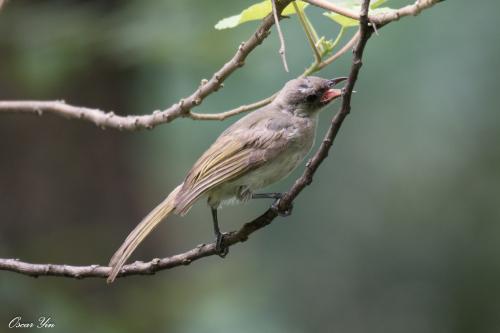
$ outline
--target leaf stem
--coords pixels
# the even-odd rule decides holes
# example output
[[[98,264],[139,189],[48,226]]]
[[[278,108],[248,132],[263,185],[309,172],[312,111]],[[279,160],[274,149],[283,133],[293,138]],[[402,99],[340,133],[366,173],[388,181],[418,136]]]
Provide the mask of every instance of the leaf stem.
[[[312,26],[308,21],[302,8],[297,5],[296,1],[293,1],[292,3],[296,12],[300,22],[305,32],[308,41],[314,53],[315,63],[319,63],[321,60],[321,56],[317,46],[316,47],[317,40],[318,42],[317,36]]]
[[[336,38],[332,44],[332,47],[328,50],[322,50],[319,61],[316,59],[314,63],[313,63],[305,70],[301,76],[307,76],[316,72],[320,70],[346,52],[347,50],[346,46],[351,48],[357,38],[357,34],[340,50],[332,56],[323,62],[322,59],[325,55],[336,47],[342,38],[345,33],[346,28],[342,27],[341,28]]]
[[[331,49],[332,50],[336,47],[345,33],[346,28],[343,26],[341,26],[341,28],[336,38],[332,44]]]

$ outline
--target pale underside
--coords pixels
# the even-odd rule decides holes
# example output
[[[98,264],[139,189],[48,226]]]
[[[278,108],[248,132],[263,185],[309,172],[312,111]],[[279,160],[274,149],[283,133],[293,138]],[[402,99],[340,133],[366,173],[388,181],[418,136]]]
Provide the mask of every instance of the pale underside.
[[[201,197],[207,197],[209,205],[214,208],[218,208],[222,203],[245,201],[249,199],[253,192],[276,182],[285,177],[298,166],[307,154],[314,142],[315,130],[317,117],[298,117],[285,110],[276,111],[269,108],[264,108],[243,118],[227,129],[205,153],[201,156],[187,175],[176,196],[174,213],[182,215],[186,214],[194,203]]]

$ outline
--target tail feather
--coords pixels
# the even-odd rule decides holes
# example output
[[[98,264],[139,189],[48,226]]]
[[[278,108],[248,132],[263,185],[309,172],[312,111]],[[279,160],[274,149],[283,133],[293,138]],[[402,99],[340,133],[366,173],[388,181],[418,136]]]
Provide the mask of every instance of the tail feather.
[[[171,192],[169,196],[149,213],[136,227],[128,236],[124,242],[111,258],[109,265],[112,269],[108,277],[107,282],[112,283],[119,273],[126,261],[137,247],[157,225],[171,213],[175,208],[175,199],[181,187],[179,185],[175,190]]]

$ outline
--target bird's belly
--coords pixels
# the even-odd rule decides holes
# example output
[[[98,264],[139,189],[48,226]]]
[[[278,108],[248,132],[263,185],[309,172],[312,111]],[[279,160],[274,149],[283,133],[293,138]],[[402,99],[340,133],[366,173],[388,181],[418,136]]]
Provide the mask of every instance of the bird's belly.
[[[243,176],[230,182],[227,182],[211,190],[209,194],[209,204],[219,205],[218,203],[228,204],[237,203],[241,201],[245,201],[250,198],[251,193],[270,185],[284,178],[288,175],[299,165],[306,155],[308,151],[307,149],[302,149],[290,152],[290,149]]]
[[[290,174],[303,160],[310,150],[314,143],[315,129],[315,125],[316,119],[305,119],[302,121],[313,121],[313,124],[308,124],[293,132],[289,133],[287,147],[275,155],[271,153],[272,158],[269,158],[266,162],[245,174],[231,181],[225,182],[209,191],[208,196],[209,205],[213,206],[217,206],[221,203],[235,203],[248,200],[251,196],[251,194],[284,178]]]
[[[284,153],[263,165],[257,169],[250,172],[246,175],[236,181],[240,185],[247,186],[252,191],[258,190],[279,181],[287,176],[299,165],[306,155],[307,151],[301,151],[291,152],[289,151]]]

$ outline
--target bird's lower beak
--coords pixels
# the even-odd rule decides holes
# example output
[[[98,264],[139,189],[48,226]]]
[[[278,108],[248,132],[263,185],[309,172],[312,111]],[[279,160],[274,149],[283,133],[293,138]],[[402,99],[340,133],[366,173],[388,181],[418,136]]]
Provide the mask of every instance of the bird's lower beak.
[[[323,93],[323,96],[321,96],[321,103],[322,103],[326,104],[343,95],[343,90],[341,89],[334,89],[333,87],[343,81],[347,80],[347,77],[343,76],[334,79],[328,80],[328,85],[330,88]]]
[[[339,89],[334,89],[333,87],[339,83],[344,81],[348,79],[347,77],[337,77],[339,78],[335,78],[328,81],[328,84],[330,88],[324,92],[322,97],[321,98],[321,102],[325,104],[326,104],[343,95],[343,90]]]
[[[326,104],[343,95],[343,90],[339,89],[334,89],[330,88],[324,92],[320,100],[322,103]]]

